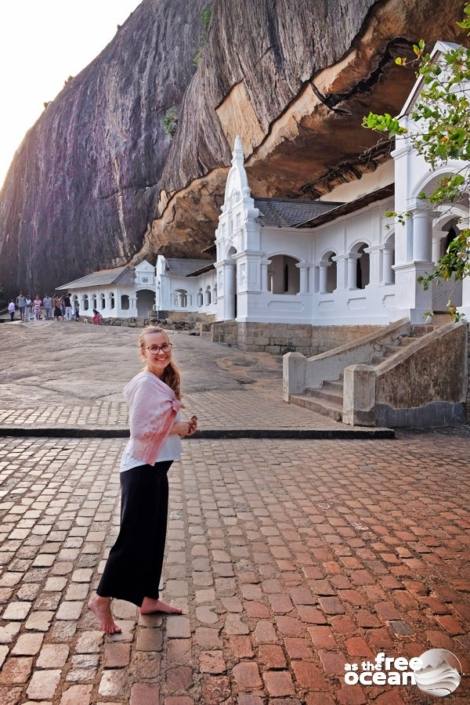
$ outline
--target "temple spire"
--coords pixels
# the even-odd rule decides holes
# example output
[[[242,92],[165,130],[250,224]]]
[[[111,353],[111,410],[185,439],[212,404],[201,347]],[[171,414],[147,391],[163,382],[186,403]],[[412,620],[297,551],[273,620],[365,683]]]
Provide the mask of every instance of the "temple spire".
[[[238,134],[235,138],[232,157],[232,165],[237,165],[242,166],[244,163],[244,157],[243,148],[240,136]]]

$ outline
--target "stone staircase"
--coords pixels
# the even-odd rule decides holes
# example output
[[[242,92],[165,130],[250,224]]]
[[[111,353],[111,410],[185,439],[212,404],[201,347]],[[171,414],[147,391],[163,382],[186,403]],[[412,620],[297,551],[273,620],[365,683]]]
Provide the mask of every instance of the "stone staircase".
[[[323,381],[320,388],[306,388],[303,394],[291,394],[290,402],[331,418],[341,423],[343,419],[343,373],[335,381]],[[419,325],[411,327],[410,333],[401,335],[392,343],[374,343],[374,355],[367,364],[377,366],[387,359],[400,352],[406,346],[415,341],[417,337],[423,336],[433,330],[433,325]]]

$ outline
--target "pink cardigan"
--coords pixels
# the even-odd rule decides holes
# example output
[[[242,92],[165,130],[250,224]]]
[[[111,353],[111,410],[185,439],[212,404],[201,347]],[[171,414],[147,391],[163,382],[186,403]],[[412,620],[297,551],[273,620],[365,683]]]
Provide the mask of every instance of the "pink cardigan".
[[[177,413],[181,407],[181,403],[176,397],[174,391],[155,375],[144,370],[131,379],[124,389],[124,396],[129,406],[130,440],[129,451],[131,455],[147,464],[153,465],[156,461],[160,448],[168,436],[173,425]]]

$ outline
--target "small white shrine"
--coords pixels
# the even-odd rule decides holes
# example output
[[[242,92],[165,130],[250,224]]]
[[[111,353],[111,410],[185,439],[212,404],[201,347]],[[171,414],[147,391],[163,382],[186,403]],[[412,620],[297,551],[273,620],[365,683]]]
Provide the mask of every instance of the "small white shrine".
[[[157,259],[156,270],[156,310],[164,318],[167,312],[187,312],[208,314],[214,316],[217,311],[217,291],[215,267],[210,260],[202,259],[167,258],[160,254]]]
[[[426,292],[417,281],[418,276],[431,270],[460,228],[468,222],[468,200],[432,209],[418,194],[431,191],[442,177],[461,170],[462,162],[450,163],[440,171],[432,172],[405,137],[398,138],[391,159],[356,181],[343,184],[316,201],[307,202],[278,199],[255,199],[251,196],[240,138],[236,137],[231,168],[227,178],[224,201],[215,234],[216,258],[213,269],[208,261],[173,260],[158,256],[156,279],[158,309],[215,313],[217,321],[305,324],[326,326],[383,325],[405,317],[416,323],[423,323],[427,311],[445,311],[449,297],[470,318],[470,281],[461,282],[436,283]],[[422,86],[418,79],[400,115],[401,123],[412,128],[410,113]],[[455,45],[438,41],[432,53],[436,59]],[[401,224],[385,216],[389,210],[411,214]]]
[[[57,292],[62,293],[70,292],[73,304],[78,299],[80,316],[92,317],[94,308],[105,318],[148,318],[155,305],[155,267],[145,260],[134,267],[129,265],[95,272],[63,285],[57,288]]]

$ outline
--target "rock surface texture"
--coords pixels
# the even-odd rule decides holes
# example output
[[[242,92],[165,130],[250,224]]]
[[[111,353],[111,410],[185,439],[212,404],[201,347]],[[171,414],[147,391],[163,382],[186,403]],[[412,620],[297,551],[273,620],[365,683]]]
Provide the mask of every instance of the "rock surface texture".
[[[213,0],[144,0],[101,54],[80,75],[70,81],[27,134],[14,159],[0,197],[0,281],[10,292],[21,286],[41,291],[97,269],[157,254],[198,256],[213,237],[235,134],[241,135],[247,157],[248,176],[255,196],[315,197],[342,181],[359,177],[364,170],[374,169],[384,150],[373,150],[365,158],[358,155],[375,146],[376,136],[360,127],[362,116],[370,110],[398,112],[413,82],[413,72],[396,66],[392,58],[409,50],[409,43],[422,36],[429,42],[458,39],[455,23],[462,11],[461,0],[322,0]],[[172,137],[164,130],[165,116],[175,131]],[[177,126],[169,117],[174,106]]]

